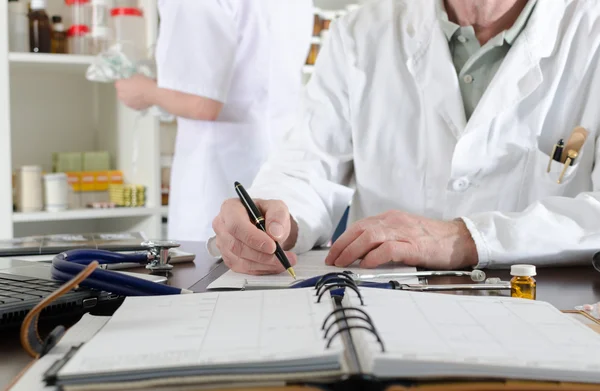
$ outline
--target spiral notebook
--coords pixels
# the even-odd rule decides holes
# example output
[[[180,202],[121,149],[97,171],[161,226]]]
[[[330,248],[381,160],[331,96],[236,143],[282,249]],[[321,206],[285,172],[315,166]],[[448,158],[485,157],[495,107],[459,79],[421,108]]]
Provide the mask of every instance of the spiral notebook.
[[[162,297],[128,298],[103,329],[90,340],[55,363],[45,376],[48,384],[75,388],[79,390],[194,385],[212,386],[277,382],[285,383],[308,382],[331,383],[354,377],[408,381],[508,379],[559,382],[600,383],[600,336],[583,324],[546,303],[505,297],[480,297],[362,288],[356,291],[322,286],[318,288],[235,292],[213,292],[200,294]]]

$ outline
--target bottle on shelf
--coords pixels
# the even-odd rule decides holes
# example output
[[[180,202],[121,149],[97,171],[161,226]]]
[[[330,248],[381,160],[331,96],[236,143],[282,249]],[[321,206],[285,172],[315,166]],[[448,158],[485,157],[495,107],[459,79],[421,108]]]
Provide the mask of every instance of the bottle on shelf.
[[[29,29],[30,51],[34,53],[51,53],[51,37],[52,36],[50,20],[46,11],[46,0],[32,0],[30,4],[31,11],[29,14]]]
[[[122,52],[132,61],[139,61],[148,57],[148,49],[146,45],[146,36],[145,23],[143,11],[139,8],[129,7],[118,7],[111,9],[111,18],[114,43],[121,45]]]
[[[58,15],[54,15],[52,18],[53,27],[52,32],[52,53],[59,54],[65,54],[68,52],[67,47],[68,44],[67,39],[67,33],[64,26],[62,22],[62,17]]]
[[[29,30],[28,5],[22,0],[9,0],[8,6],[9,42],[9,50],[13,52],[29,52]]]
[[[69,29],[67,33],[69,45],[69,51],[71,54],[82,55],[87,55],[91,53],[90,48],[89,31],[89,27],[86,25],[72,25]]]
[[[82,25],[89,26],[91,17],[90,18],[91,9],[90,4],[90,0],[65,0],[65,4],[67,5],[70,10],[71,16],[71,25],[77,26]]]
[[[109,6],[106,0],[92,0],[91,5],[91,14],[92,16],[90,36],[91,54],[95,55],[107,50],[109,46],[110,40],[109,15]]]

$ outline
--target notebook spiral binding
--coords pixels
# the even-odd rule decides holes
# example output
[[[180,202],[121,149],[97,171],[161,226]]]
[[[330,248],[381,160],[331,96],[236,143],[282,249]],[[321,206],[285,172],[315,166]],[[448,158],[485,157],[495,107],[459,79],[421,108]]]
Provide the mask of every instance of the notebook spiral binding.
[[[332,341],[339,335],[345,332],[355,329],[362,329],[367,331],[375,336],[383,353],[385,350],[385,346],[377,331],[371,318],[365,311],[357,307],[345,307],[338,308],[331,312],[325,319],[322,325],[323,337],[327,342],[327,349],[331,346]],[[354,291],[359,298],[362,306],[364,306],[364,301],[357,284],[346,271],[341,273],[330,273],[325,275],[319,280],[315,286],[316,294],[319,303],[325,293],[336,288],[348,288]],[[329,337],[332,328],[337,325],[339,329]],[[333,322],[329,322],[331,318],[335,318]],[[355,312],[352,314],[347,314],[347,312]],[[350,324],[349,320],[355,320]]]

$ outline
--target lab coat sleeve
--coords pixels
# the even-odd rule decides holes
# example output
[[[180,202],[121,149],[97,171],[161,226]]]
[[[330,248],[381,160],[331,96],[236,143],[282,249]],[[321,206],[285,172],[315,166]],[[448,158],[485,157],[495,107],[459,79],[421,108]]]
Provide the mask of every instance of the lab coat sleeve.
[[[255,198],[284,200],[299,227],[299,236],[293,251],[301,253],[328,242],[335,227],[349,203],[352,195],[352,190],[347,186],[352,172],[353,151],[350,121],[347,75],[346,65],[348,61],[344,43],[344,33],[340,23],[334,23],[328,41],[323,44],[311,80],[305,89],[294,128],[287,134],[281,147],[272,154],[257,176],[249,192]]]
[[[593,190],[574,197],[551,197],[535,202],[521,213],[508,213],[490,212],[477,214],[462,218],[472,235],[477,247],[479,258],[478,268],[506,268],[515,263],[526,263],[540,266],[562,264],[590,264],[594,254],[600,250],[600,164],[596,164],[592,172]],[[596,141],[595,161],[600,163],[600,139]]]
[[[199,96],[226,103],[234,68],[237,49],[237,25],[233,8],[227,6],[227,1],[213,0],[169,0],[161,3],[160,10],[161,23],[156,52],[157,70],[157,83],[159,87]]]

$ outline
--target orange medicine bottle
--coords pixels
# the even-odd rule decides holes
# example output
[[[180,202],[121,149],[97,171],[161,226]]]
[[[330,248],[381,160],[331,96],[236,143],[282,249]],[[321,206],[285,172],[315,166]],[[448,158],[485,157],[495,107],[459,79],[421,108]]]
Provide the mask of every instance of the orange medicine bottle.
[[[532,265],[511,265],[511,274],[513,277],[511,280],[511,296],[517,298],[536,300],[536,280],[532,277],[536,275],[536,267]]]

